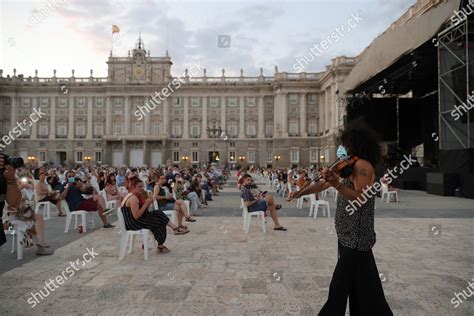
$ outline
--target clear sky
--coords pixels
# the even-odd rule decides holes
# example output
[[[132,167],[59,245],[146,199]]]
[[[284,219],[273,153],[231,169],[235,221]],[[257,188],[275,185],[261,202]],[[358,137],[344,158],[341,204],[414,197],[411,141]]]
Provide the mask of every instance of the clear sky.
[[[416,0],[333,0],[329,1],[311,0],[304,1],[242,0],[199,1],[195,0],[182,1],[125,0],[0,0],[0,68],[5,76],[13,73],[13,68],[17,68],[17,74],[34,77],[34,70],[38,69],[40,78],[53,76],[53,69],[57,69],[57,76],[70,76],[73,68],[77,77],[87,77],[92,68],[95,76],[105,77],[107,73],[106,61],[110,53],[112,43],[111,24],[120,26],[120,33],[114,35],[114,56],[126,56],[128,50],[133,48],[140,32],[145,43],[152,56],[164,56],[167,49],[173,62],[172,73],[180,74],[196,60],[201,60],[206,66],[208,76],[216,75],[220,76],[222,67],[226,69],[226,75],[239,75],[241,67],[247,75],[258,75],[260,66],[264,68],[264,75],[273,75],[276,64],[280,71],[294,72],[295,59],[308,53],[310,48],[329,36],[336,28],[348,23],[352,13],[362,19],[353,29],[320,53],[304,70],[309,73],[323,71],[332,58],[341,55],[356,56],[406,10]],[[218,35],[230,35],[230,48],[218,48]]]

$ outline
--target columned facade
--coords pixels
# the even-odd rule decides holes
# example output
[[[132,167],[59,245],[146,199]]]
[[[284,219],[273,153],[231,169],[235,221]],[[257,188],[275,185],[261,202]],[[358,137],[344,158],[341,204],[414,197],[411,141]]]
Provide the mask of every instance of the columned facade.
[[[213,152],[217,154],[216,164],[222,165],[269,165],[280,167],[316,165],[334,160],[344,109],[337,104],[335,94],[339,85],[355,64],[354,58],[336,57],[324,72],[291,74],[276,70],[274,76],[243,77],[243,70],[239,77],[207,77],[204,69],[199,69],[203,77],[181,78],[171,76],[171,57],[150,57],[144,46],[141,40],[128,57],[108,57],[108,78],[74,78],[47,78],[15,76],[5,78],[0,71],[0,129],[6,136],[18,122],[27,121],[35,108],[42,108],[47,114],[20,135],[3,152],[37,159],[30,163],[75,164],[101,163],[111,165],[154,166],[165,165],[200,166],[209,164]],[[208,128],[221,128],[221,135],[207,135]],[[90,162],[85,161],[86,155],[92,158]]]

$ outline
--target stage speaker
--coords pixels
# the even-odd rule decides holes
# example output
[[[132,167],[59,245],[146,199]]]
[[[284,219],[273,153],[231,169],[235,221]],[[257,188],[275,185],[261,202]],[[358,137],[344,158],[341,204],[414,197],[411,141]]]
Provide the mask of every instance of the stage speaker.
[[[447,196],[455,196],[455,190],[459,185],[459,178],[458,174],[452,174],[437,172],[428,172],[426,176],[427,189],[427,193],[436,195]]]
[[[474,174],[463,174],[460,176],[461,188],[461,195],[466,198],[469,198],[474,199]]]

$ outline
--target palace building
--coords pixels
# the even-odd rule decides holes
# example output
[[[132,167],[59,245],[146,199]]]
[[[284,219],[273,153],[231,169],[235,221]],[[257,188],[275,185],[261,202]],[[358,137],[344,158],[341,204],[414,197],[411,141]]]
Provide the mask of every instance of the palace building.
[[[74,69],[70,78],[51,77],[27,77],[14,73],[5,77],[0,69],[0,130],[5,138],[19,122],[28,121],[31,113],[39,106],[45,115],[37,122],[28,127],[10,144],[2,140],[4,153],[18,155],[33,164],[96,164],[142,166],[176,165],[185,166],[200,166],[214,162],[220,165],[253,165],[282,167],[318,165],[334,160],[339,136],[345,117],[345,103],[338,98],[339,89],[356,62],[355,58],[337,57],[322,73],[294,73],[280,72],[276,66],[273,77],[264,76],[261,68],[259,77],[246,77],[241,69],[239,78],[226,76],[223,69],[221,77],[207,77],[205,68],[198,75],[192,75],[187,71],[183,76],[173,77],[171,68],[173,63],[167,52],[165,57],[151,57],[140,37],[134,49],[125,57],[110,56],[107,62],[109,75],[105,78],[90,77],[80,78],[74,76]],[[149,102],[160,93],[159,103]]]

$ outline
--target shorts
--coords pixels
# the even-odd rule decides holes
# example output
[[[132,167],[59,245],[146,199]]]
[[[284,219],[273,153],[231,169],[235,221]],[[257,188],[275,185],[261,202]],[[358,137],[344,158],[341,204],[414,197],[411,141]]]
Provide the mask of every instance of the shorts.
[[[167,211],[174,210],[174,207],[175,203],[173,202],[169,202],[164,205],[160,206],[159,205],[159,210],[163,211]]]
[[[264,200],[259,200],[259,201],[249,207],[248,210],[249,212],[266,211],[267,209],[267,202]]]
[[[98,203],[93,201],[93,198],[92,198],[81,201],[75,208],[75,210],[82,210],[90,212],[97,211],[98,209]]]

